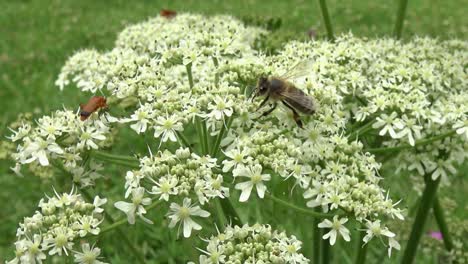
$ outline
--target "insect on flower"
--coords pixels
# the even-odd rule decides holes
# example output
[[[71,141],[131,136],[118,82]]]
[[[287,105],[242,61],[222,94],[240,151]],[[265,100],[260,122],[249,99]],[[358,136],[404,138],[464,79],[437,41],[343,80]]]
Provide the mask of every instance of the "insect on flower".
[[[261,76],[258,81],[252,100],[257,96],[265,96],[265,99],[261,103],[257,110],[264,106],[269,100],[273,101],[273,106],[261,115],[265,116],[271,113],[276,107],[279,100],[287,107],[292,110],[294,120],[299,127],[302,128],[303,124],[299,116],[298,111],[304,114],[311,115],[315,113],[316,109],[316,105],[313,98],[309,96],[293,84],[288,79],[296,78],[305,75],[307,71],[308,60],[297,64],[280,77],[275,77],[271,76],[269,77]]]
[[[175,17],[177,13],[176,11],[166,9],[162,9],[160,12],[160,16],[164,17],[169,19]]]
[[[106,98],[102,96],[92,96],[86,104],[80,104],[80,117],[81,121],[85,121],[92,113],[96,111],[100,108],[107,108],[108,106],[106,103]]]

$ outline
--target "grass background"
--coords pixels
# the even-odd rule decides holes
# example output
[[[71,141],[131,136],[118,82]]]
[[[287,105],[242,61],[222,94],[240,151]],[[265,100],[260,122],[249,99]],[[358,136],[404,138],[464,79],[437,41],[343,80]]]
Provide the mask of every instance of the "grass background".
[[[294,38],[301,39],[307,38],[307,32],[312,29],[320,39],[326,35],[321,18],[317,1],[253,0],[226,1],[222,0],[133,1],[120,0],[108,1],[82,0],[78,1],[64,0],[18,0],[14,1],[0,0],[0,135],[3,139],[8,133],[6,126],[21,112],[33,112],[37,115],[41,115],[63,106],[76,107],[87,99],[89,95],[78,93],[78,90],[70,89],[60,92],[54,83],[60,69],[68,57],[79,49],[94,48],[101,50],[111,49],[117,34],[127,25],[138,22],[157,15],[162,8],[206,14],[230,14],[246,21],[262,20],[272,18],[281,19],[283,25],[273,34],[278,41]],[[0,261],[12,257],[14,237],[17,225],[24,217],[32,214],[44,192],[50,193],[50,182],[43,183],[34,177],[17,178],[9,172],[8,168],[12,163],[0,160],[0,200],[3,205],[0,211]],[[403,33],[405,40],[415,35],[436,37],[443,39],[453,38],[466,39],[468,31],[465,0],[413,0],[409,2]],[[327,1],[335,34],[351,31],[358,36],[377,37],[390,36],[393,29],[397,5],[397,1],[378,0],[353,0],[347,1],[332,0]],[[143,248],[149,257],[155,256],[159,259],[171,262],[171,257],[179,255],[181,248],[190,248],[191,241],[166,242],[176,239],[163,230],[149,230],[142,225],[136,225],[137,232],[132,232],[132,240]],[[113,235],[107,235],[102,239],[110,242],[103,251],[110,252],[107,261],[114,263],[126,263],[132,258],[125,253],[112,257],[114,252],[125,251],[124,246],[111,242]],[[106,196],[121,197],[122,179],[116,179],[115,189],[111,185],[106,188]],[[154,240],[150,243],[137,239],[139,232],[145,232],[146,237]],[[163,250],[157,251],[153,249],[160,242]],[[395,190],[404,197],[406,189]],[[350,244],[348,251],[353,256],[353,250]],[[181,259],[172,259],[175,263]],[[347,258],[340,253],[340,258]]]

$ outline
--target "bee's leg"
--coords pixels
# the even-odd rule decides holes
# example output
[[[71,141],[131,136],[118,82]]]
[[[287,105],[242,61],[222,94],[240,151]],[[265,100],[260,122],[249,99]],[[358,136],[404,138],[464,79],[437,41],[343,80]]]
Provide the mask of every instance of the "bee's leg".
[[[257,109],[257,111],[261,108],[268,102],[269,98],[269,96],[266,96],[265,98],[261,103]]]
[[[298,127],[303,128],[303,124],[301,120],[300,119],[299,115],[295,109],[290,105],[284,101],[281,102],[287,107],[292,110],[293,114],[294,121],[295,121],[298,126]]]
[[[274,111],[277,105],[277,103],[275,102],[272,107],[272,108],[263,113],[262,116],[265,116],[269,114]]]

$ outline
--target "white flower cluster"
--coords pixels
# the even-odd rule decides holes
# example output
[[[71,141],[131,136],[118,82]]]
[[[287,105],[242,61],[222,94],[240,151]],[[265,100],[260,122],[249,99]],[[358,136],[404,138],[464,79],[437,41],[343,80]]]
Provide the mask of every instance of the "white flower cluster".
[[[155,198],[168,202],[172,202],[170,208],[172,212],[168,214],[172,221],[170,225],[173,228],[178,221],[187,219],[192,215],[197,214],[193,211],[184,211],[192,206],[191,199],[197,200],[202,206],[211,199],[218,197],[223,198],[229,196],[229,189],[223,185],[223,176],[215,172],[218,160],[207,155],[202,157],[190,152],[189,148],[179,148],[173,154],[168,150],[140,159],[140,170],[128,171],[126,177],[126,191],[125,198],[132,197],[132,203],[122,202],[118,202],[114,205],[127,214],[129,223],[134,224],[136,215],[146,221],[151,223],[151,221],[143,216],[146,212],[143,206],[151,203],[152,198],[143,198],[146,193],[152,194]],[[195,223],[183,221],[184,227],[184,236],[190,236],[192,227],[198,230],[201,228]],[[182,207],[176,204],[184,199]],[[202,213],[200,216],[206,217],[210,214]],[[195,211],[202,211],[197,205]]]
[[[379,39],[371,40],[355,38],[351,35],[346,35],[337,39],[336,43],[320,42],[305,43],[293,42],[288,44],[278,58],[308,58],[313,60],[312,79],[315,87],[335,88],[343,98],[342,102],[345,104],[346,116],[350,117],[348,124],[358,127],[365,125],[367,129],[358,130],[356,134],[367,142],[367,148],[406,146],[414,147],[395,156],[400,169],[414,171],[419,175],[430,174],[434,180],[441,176],[446,180],[448,175],[456,174],[456,165],[467,159],[468,123],[468,94],[466,90],[468,83],[468,75],[465,64],[468,58],[468,45],[466,41],[440,41],[428,38],[417,38],[407,43],[403,43],[390,39]],[[430,143],[424,141],[434,138]]]
[[[67,256],[73,250],[78,263],[101,263],[95,262],[78,261],[84,255],[88,254],[88,261],[93,255],[95,261],[99,253],[99,248],[94,248],[92,252],[84,252],[89,250],[89,243],[86,249],[83,245],[83,253],[77,252],[73,249],[75,239],[85,239],[90,235],[97,235],[101,232],[99,226],[103,220],[102,213],[105,209],[101,208],[108,200],[95,196],[93,203],[87,203],[73,190],[69,193],[64,193],[60,195],[54,191],[56,196],[41,199],[39,203],[39,210],[31,217],[26,217],[17,230],[16,252],[16,258],[6,263],[41,263],[45,260],[47,255],[57,255],[61,256],[64,252]]]
[[[92,185],[95,179],[102,176],[97,172],[103,169],[100,164],[93,162],[90,163],[90,169],[86,170],[80,166],[83,159],[83,153],[95,149],[108,146],[112,139],[111,134],[111,130],[108,120],[103,116],[99,117],[95,115],[84,121],[80,120],[78,115],[74,112],[69,110],[57,110],[52,116],[44,116],[36,120],[36,126],[26,122],[17,128],[10,137],[13,142],[17,142],[17,153],[12,154],[18,164],[13,170],[19,173],[21,165],[26,164],[37,167],[46,167],[54,163],[54,160],[60,160],[60,164],[65,169],[74,175],[75,182],[79,183],[83,186]]]
[[[268,225],[256,224],[252,226],[245,225],[241,227],[237,226],[227,226],[223,232],[207,240],[208,244],[206,250],[201,250],[204,254],[199,257],[199,264],[205,264],[224,263],[228,264],[241,263],[251,264],[258,263],[294,263],[298,264],[310,262],[300,252],[302,243],[294,236],[287,236],[285,232],[281,232],[274,230]]]
[[[172,150],[147,159],[151,164],[141,164],[141,170],[127,173],[127,197],[132,194],[132,203],[120,202],[115,205],[127,214],[130,224],[138,216],[147,221],[144,206],[151,204],[151,198],[143,198],[146,193],[154,193],[166,201],[177,194],[188,199],[197,199],[202,206],[209,198],[225,196],[228,189],[221,186],[223,175],[230,174],[238,181],[234,187],[241,191],[240,201],[248,201],[254,187],[260,199],[265,196],[268,181],[278,175],[286,179],[291,178],[301,187],[310,207],[322,206],[324,211],[341,209],[353,214],[362,224],[387,215],[402,219],[401,210],[396,208],[380,186],[377,171],[380,167],[373,156],[363,152],[363,145],[358,141],[349,140],[345,134],[349,114],[346,90],[338,83],[324,78],[341,74],[341,72],[331,72],[334,64],[327,62],[336,47],[326,42],[304,43],[290,43],[279,55],[268,57],[257,52],[251,47],[252,39],[262,31],[245,27],[234,19],[223,17],[205,18],[201,16],[183,14],[170,20],[160,17],[129,27],[120,34],[115,49],[101,55],[93,51],[82,51],[71,58],[63,69],[57,85],[65,84],[71,78],[82,91],[95,91],[99,89],[112,94],[109,100],[112,107],[127,107],[132,113],[111,119],[130,126],[139,135],[151,130],[161,149],[171,148],[170,141],[177,141],[183,146],[206,145],[208,149],[191,150],[186,158],[182,158]],[[297,87],[313,97],[319,106],[314,117],[302,117],[305,124],[304,129],[298,129],[288,108],[280,108],[267,117],[256,111],[260,101],[251,102],[247,100],[258,77],[263,74],[281,75],[299,62],[308,59],[314,60],[309,68],[297,67],[305,78],[290,79]],[[200,155],[196,159],[207,163],[200,168],[209,172],[207,176],[187,166],[187,161],[193,162],[195,152]],[[186,200],[182,216],[191,216],[186,209],[191,206],[191,200]],[[224,160],[218,164],[220,151],[213,148],[223,146]],[[215,168],[222,165],[222,172],[214,173]],[[140,179],[152,179],[141,185]],[[212,144],[204,144],[202,136]],[[149,167],[154,175],[145,172]],[[339,46],[337,53],[344,48]],[[222,139],[224,130],[227,135]],[[184,235],[191,234],[184,230]]]

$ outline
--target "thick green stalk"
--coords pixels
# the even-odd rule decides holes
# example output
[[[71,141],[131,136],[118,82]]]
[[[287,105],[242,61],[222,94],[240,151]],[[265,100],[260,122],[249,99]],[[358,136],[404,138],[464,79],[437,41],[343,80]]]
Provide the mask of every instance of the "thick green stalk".
[[[328,11],[328,9],[326,4],[326,0],[319,0],[319,3],[322,15],[323,20],[326,28],[327,34],[327,36],[330,41],[334,41],[334,36],[331,23],[330,18]]]
[[[192,64],[190,61],[190,63],[186,65],[186,69],[188,77],[189,85],[191,89],[192,89],[194,85],[192,73]]]
[[[357,241],[356,251],[359,253],[356,256],[355,264],[364,264],[366,259],[367,248],[368,244],[363,242],[364,236],[365,238],[366,233],[362,231],[360,231],[360,236],[359,241]]]
[[[276,197],[271,194],[265,193],[265,197],[270,199],[279,204],[294,210],[301,213],[317,218],[328,218],[332,217],[337,214],[321,213],[313,210],[300,207]]]
[[[320,254],[321,250],[320,245],[321,247],[322,234],[321,230],[318,226],[318,225],[321,221],[321,219],[319,218],[314,218],[313,221],[313,251],[312,258],[313,256],[312,263],[320,264]],[[318,207],[314,209],[316,213],[320,213],[320,208]]]
[[[416,256],[417,248],[421,237],[424,232],[425,223],[426,223],[429,212],[432,206],[441,177],[435,180],[431,180],[429,175],[425,175],[428,179],[423,193],[416,217],[415,218],[410,235],[402,260],[401,264],[411,264]]]
[[[407,6],[408,0],[400,0],[398,6],[396,21],[394,31],[394,35],[396,39],[400,39],[402,34],[402,30],[406,13]]]
[[[415,141],[415,146],[412,146],[408,144],[403,144],[399,146],[392,147],[374,148],[368,149],[364,149],[365,152],[376,153],[383,153],[387,152],[398,151],[406,149],[410,149],[415,147],[425,145],[451,136],[455,134],[457,132],[454,130],[440,135],[425,139],[422,139]]]
[[[232,225],[236,225],[241,226],[243,225],[242,221],[240,217],[237,213],[231,202],[228,197],[223,198],[225,199],[220,199],[221,206],[223,210],[224,214],[229,221],[231,221]]]
[[[437,224],[439,227],[440,231],[442,234],[443,241],[446,248],[449,253],[453,248],[453,244],[451,236],[449,232],[447,224],[445,219],[444,212],[440,204],[440,202],[437,196],[437,194],[433,202],[433,211]]]

